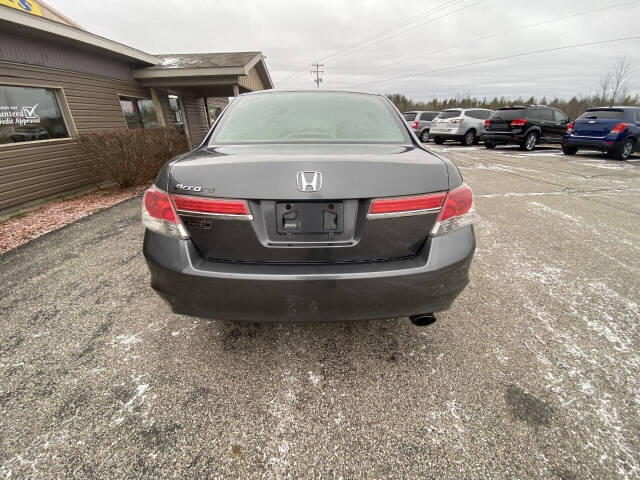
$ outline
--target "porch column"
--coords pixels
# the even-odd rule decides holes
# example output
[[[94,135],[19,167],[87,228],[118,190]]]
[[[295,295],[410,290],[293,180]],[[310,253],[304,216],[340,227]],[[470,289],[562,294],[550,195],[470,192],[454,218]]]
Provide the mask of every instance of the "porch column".
[[[157,117],[159,126],[162,127],[167,127],[167,118],[163,103],[160,100],[156,87],[150,87],[150,91]]]
[[[207,98],[205,95],[203,98],[206,116],[207,122],[207,129],[209,129],[210,128],[212,124],[212,120],[211,118],[207,100]]]
[[[236,97],[239,95],[239,86],[236,84],[234,84],[233,87],[233,96]]]

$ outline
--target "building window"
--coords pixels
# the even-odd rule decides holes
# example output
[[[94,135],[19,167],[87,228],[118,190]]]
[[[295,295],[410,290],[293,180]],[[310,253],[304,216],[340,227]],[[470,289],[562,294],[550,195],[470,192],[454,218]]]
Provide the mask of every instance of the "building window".
[[[127,124],[128,128],[149,128],[158,126],[158,122],[155,107],[153,101],[150,99],[125,97],[120,97],[121,108]]]
[[[184,115],[182,111],[180,98],[176,95],[168,95],[169,106],[171,111],[172,119],[174,125],[180,132],[184,134],[185,132]]]
[[[0,85],[0,144],[66,138],[71,137],[59,104],[56,89],[33,87],[28,87]]]

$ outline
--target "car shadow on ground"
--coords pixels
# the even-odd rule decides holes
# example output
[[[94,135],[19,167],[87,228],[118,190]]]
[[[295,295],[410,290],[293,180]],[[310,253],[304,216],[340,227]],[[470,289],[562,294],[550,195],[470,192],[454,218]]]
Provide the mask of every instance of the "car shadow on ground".
[[[307,364],[318,362],[326,365],[341,366],[340,370],[345,374],[345,367],[352,363],[359,363],[363,357],[388,363],[395,363],[407,360],[411,353],[419,350],[422,355],[434,353],[436,349],[428,333],[431,327],[415,327],[406,317],[386,320],[356,321],[345,322],[294,324],[256,323],[216,321],[206,321],[198,341],[200,349],[209,350],[219,350],[232,363],[237,355],[245,362],[252,359],[261,362],[278,361],[283,352],[295,357]]]

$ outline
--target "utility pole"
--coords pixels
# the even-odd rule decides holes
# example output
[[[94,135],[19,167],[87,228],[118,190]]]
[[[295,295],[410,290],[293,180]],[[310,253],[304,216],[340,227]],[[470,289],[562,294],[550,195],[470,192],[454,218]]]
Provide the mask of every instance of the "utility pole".
[[[323,80],[321,76],[324,72],[323,68],[320,67],[324,67],[324,64],[321,64],[315,63],[311,66],[315,68],[311,70],[311,74],[315,74],[316,78],[313,80],[316,84],[319,89],[320,84]]]

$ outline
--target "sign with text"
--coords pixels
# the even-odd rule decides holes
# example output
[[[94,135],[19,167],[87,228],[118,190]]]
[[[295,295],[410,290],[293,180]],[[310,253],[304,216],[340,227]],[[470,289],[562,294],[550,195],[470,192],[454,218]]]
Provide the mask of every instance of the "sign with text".
[[[41,122],[40,117],[37,113],[38,104],[29,106],[5,105],[0,105],[0,125],[21,126],[38,126]]]
[[[41,6],[34,0],[0,0],[0,5],[4,5],[21,11],[39,16],[42,16]]]

